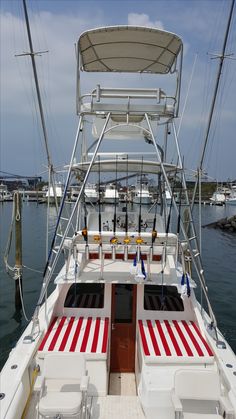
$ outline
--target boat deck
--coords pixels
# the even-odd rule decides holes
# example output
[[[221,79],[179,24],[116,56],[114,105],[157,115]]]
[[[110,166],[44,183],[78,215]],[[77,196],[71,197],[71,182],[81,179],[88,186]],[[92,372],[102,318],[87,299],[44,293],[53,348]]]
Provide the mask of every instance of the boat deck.
[[[100,418],[107,419],[131,419],[144,419],[145,417],[141,407],[140,402],[137,396],[111,395],[104,397],[91,397],[91,415],[88,416],[89,419],[96,419]]]

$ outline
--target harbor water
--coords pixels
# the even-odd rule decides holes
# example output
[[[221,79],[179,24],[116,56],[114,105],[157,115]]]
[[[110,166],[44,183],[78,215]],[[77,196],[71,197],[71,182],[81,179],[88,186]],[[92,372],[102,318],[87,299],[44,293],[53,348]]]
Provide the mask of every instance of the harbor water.
[[[202,248],[205,273],[210,297],[220,330],[225,336],[235,353],[236,350],[236,234],[212,228],[202,228]],[[24,203],[22,208],[23,258],[23,283],[24,303],[26,315],[30,320],[39,295],[46,256],[45,242],[46,228],[46,205],[37,205],[37,203]],[[8,237],[12,214],[12,202],[5,202],[0,205],[0,370],[27,324],[27,321],[22,313],[15,310],[14,302],[15,296],[15,282],[6,273],[3,261],[3,257]],[[202,226],[230,215],[235,215],[236,208],[232,206],[221,207],[215,206],[202,206]],[[55,207],[50,207],[50,226],[51,232],[55,223]],[[10,260],[14,266],[13,255]]]

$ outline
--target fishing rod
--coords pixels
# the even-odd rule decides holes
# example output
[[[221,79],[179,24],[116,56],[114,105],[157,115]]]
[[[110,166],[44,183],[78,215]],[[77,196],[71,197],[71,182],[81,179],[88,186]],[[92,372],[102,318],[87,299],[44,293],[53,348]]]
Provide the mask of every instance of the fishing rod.
[[[85,255],[86,253],[86,258],[88,258],[88,236],[87,219],[87,209],[85,199],[85,192],[83,195],[83,199],[84,215],[84,228],[82,230],[82,236],[83,236],[86,243],[86,250]]]
[[[141,221],[142,223],[141,215],[142,199],[142,185],[143,169],[143,155],[142,157],[141,169],[140,182],[140,193],[139,210],[139,214],[138,229],[139,237],[141,234]]]
[[[114,200],[115,198],[114,209],[113,226],[113,236],[110,240],[110,242],[112,246],[112,259],[115,260],[115,245],[117,244],[118,240],[116,236],[116,232],[117,216],[117,203],[118,199],[117,194],[117,154],[116,156],[116,167],[115,171],[116,175],[115,184],[115,195]]]
[[[98,186],[99,190],[98,199],[98,207],[99,211],[98,218],[98,227],[100,239],[101,239],[102,224],[101,219],[101,171],[100,160],[100,156],[97,158],[99,159],[98,162],[99,169],[98,174]]]
[[[125,228],[126,238],[128,235],[128,154],[127,157],[126,173],[127,177],[126,175],[126,203],[125,220]]]
[[[142,212],[141,214],[142,206],[142,190],[143,170],[143,155],[142,158],[141,168],[140,177],[140,194],[139,207],[138,228],[138,236],[136,239],[137,249],[136,254],[133,261],[132,271],[131,272],[135,274],[135,279],[139,282],[146,279],[147,275],[145,270],[144,261],[141,254],[140,246],[143,242],[143,240],[141,237],[142,217],[141,219]],[[138,264],[140,261],[140,269],[138,268]]]
[[[166,239],[163,248],[162,267],[161,274],[162,278],[161,287],[161,310],[165,310],[165,305],[164,286],[164,271],[166,266],[167,254],[167,241],[169,232],[171,216],[174,198],[175,189],[176,185],[176,181],[178,164],[179,157],[176,164],[176,168],[174,178],[174,183],[172,191],[171,198],[170,206],[167,220],[166,229]]]
[[[116,167],[115,174],[116,172],[115,188],[115,196],[114,211],[113,228],[113,233],[115,238],[116,232],[117,215],[117,200],[118,200],[116,195],[117,193],[117,155],[116,157]]]
[[[157,236],[156,226],[157,212],[158,199],[156,197],[155,210],[153,222],[152,235],[152,248],[153,250],[153,245]],[[159,174],[158,176],[158,182],[159,180]],[[159,186],[159,181],[158,184]]]
[[[166,235],[168,236],[170,224],[172,209],[173,205],[174,195],[176,186],[177,170],[179,157],[176,164],[176,168],[174,178],[173,191],[172,189],[171,200],[170,207],[167,220],[166,231]]]
[[[97,236],[97,234],[93,237],[95,242],[97,242],[99,246],[99,257],[100,259],[102,255],[101,248],[102,242],[101,244],[102,233],[102,229],[101,210],[101,175],[100,160],[100,156],[98,156],[98,230],[99,234]]]
[[[141,168],[140,179],[140,194],[139,209],[138,228],[138,234],[139,234],[136,240],[137,246],[138,244],[137,250],[137,254],[136,252],[137,257],[137,261],[138,263],[141,258],[142,270],[143,272],[144,270],[144,266],[141,257],[140,245],[142,244],[143,240],[141,237],[141,231],[142,221],[141,217],[142,197],[142,186],[143,168],[143,155],[142,158]],[[135,265],[135,262],[134,263]]]
[[[128,156],[127,154],[126,169],[126,201],[125,218],[125,235],[124,242],[125,246],[124,251],[124,259],[127,260],[128,258],[128,247],[127,247],[130,242],[130,238],[128,236]]]
[[[171,196],[170,206],[167,220],[166,227],[166,239],[163,248],[162,261],[161,280],[161,310],[165,310],[166,306],[165,305],[164,284],[164,272],[166,265],[167,254],[166,250],[167,246],[167,242],[170,226],[170,222],[172,209],[174,197],[175,188],[176,184],[176,178],[178,163],[178,161],[177,160],[175,175],[174,180],[174,184]]]

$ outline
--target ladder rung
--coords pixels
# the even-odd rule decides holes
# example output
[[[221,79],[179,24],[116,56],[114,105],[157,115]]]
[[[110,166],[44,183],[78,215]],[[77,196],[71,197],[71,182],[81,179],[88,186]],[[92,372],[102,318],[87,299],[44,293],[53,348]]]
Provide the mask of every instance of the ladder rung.
[[[194,253],[194,258],[198,257],[200,254],[198,251],[195,255]]]
[[[63,237],[63,235],[59,233],[56,234],[56,235],[61,238]]]
[[[54,249],[52,249],[52,252],[56,254],[58,253],[58,251]]]
[[[68,221],[70,219],[65,217],[60,217],[61,220]]]
[[[189,238],[189,241],[193,240],[197,238],[197,236],[192,236],[194,237]]]

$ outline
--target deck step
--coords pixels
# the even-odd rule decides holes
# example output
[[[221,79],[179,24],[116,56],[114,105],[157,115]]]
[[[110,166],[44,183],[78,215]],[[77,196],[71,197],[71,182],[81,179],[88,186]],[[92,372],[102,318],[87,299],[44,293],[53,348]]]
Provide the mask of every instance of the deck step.
[[[117,395],[135,396],[137,395],[136,388],[135,374],[133,373],[110,373],[109,386],[109,395]]]
[[[94,419],[122,419],[145,419],[144,413],[143,413],[140,402],[137,396],[120,396],[111,395],[104,397],[93,397],[91,401],[91,418]]]

